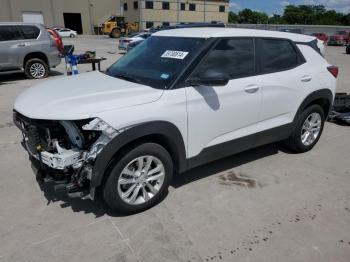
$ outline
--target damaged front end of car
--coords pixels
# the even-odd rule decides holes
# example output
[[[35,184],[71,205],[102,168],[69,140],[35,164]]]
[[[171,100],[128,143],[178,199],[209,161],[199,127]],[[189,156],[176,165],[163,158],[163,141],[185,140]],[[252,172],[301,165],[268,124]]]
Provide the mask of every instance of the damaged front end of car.
[[[94,199],[95,188],[91,187],[90,183],[93,173],[93,168],[96,158],[106,145],[120,132],[98,118],[79,120],[44,120],[30,119],[15,111],[14,112],[13,118],[15,124],[22,132],[23,137],[22,144],[28,153],[37,180],[39,184],[46,182],[53,181],[57,183],[54,190],[61,191],[66,191],[68,196]]]

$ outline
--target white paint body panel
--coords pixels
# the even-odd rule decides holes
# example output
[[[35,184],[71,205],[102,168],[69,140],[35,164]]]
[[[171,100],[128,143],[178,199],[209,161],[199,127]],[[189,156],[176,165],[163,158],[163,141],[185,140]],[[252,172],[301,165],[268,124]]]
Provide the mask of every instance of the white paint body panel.
[[[146,86],[111,77],[99,72],[95,71],[68,77],[64,77],[53,80],[46,81],[31,88],[22,93],[16,100],[14,107],[20,113],[30,118],[41,119],[64,120],[74,120],[94,117],[101,112],[108,111],[116,111],[124,107],[129,107],[153,102],[161,97],[163,90],[156,89]]]
[[[182,88],[171,90],[161,90],[115,78],[98,72],[93,72],[46,81],[25,91],[17,98],[14,108],[23,115],[33,119],[74,120],[98,117],[117,129],[128,127],[152,121],[168,121],[177,127],[182,135],[186,150],[187,158],[196,156],[205,148],[283,125],[292,122],[301,103],[313,91],[325,88],[335,93],[336,80],[327,70],[328,63],[314,50],[310,47],[305,45],[298,45],[307,62],[294,69],[280,72],[232,80],[226,86],[216,87],[203,86]],[[314,41],[314,37],[289,33],[255,30],[220,28],[206,28],[196,29],[190,28],[161,31],[155,34],[161,36],[213,37],[233,36],[262,36],[286,38],[299,42]],[[256,85],[259,89],[254,93],[249,93],[244,90],[248,85]],[[301,81],[306,77],[310,77],[310,81]]]
[[[261,107],[261,93],[259,90],[255,93],[247,93],[244,89],[250,85],[258,85],[259,76],[255,76],[232,80],[225,86],[212,87],[206,86],[192,87],[186,88],[187,96],[188,118],[188,135],[189,157],[192,157],[200,153],[204,148],[232,140],[255,133],[259,114]]]

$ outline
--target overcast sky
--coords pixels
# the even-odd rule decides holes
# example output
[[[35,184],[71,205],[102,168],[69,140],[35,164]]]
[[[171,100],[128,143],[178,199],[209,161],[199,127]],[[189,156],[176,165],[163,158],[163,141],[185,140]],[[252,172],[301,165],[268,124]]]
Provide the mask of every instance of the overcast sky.
[[[320,4],[325,6],[329,9],[334,9],[339,12],[346,13],[350,13],[350,0],[230,0],[230,4],[231,10],[236,12],[242,9],[247,8],[254,10],[265,12],[270,15],[274,13],[281,14],[285,6],[289,4],[296,4],[294,5],[303,4],[312,4],[316,5]]]

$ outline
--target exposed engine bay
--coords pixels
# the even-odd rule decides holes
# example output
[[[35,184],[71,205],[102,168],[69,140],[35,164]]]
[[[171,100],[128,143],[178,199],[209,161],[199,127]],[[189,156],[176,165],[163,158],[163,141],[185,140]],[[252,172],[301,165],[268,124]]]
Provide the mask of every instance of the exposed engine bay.
[[[14,123],[21,129],[23,137],[22,146],[28,151],[32,166],[35,171],[37,180],[40,183],[52,180],[59,183],[55,188],[58,190],[66,190],[69,196],[74,197],[88,197],[93,198],[93,192],[91,192],[90,183],[94,161],[96,157],[102,150],[119,132],[98,118],[72,121],[64,120],[60,121],[56,120],[38,120],[28,118],[14,111]]]

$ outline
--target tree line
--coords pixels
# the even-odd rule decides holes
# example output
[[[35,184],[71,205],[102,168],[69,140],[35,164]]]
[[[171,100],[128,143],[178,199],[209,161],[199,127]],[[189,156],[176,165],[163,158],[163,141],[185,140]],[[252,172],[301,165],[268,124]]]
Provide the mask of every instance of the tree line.
[[[249,9],[243,9],[237,13],[230,11],[228,17],[229,24],[230,23],[263,24],[295,24],[318,25],[350,25],[350,13],[346,14],[340,13],[333,10],[328,10],[322,5],[289,5],[285,7],[282,15],[274,14],[270,16],[263,12],[260,12]]]

